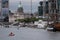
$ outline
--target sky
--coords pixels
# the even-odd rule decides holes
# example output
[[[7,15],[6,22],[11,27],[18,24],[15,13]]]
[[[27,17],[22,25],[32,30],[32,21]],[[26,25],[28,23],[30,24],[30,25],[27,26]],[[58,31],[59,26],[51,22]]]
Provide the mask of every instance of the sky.
[[[30,14],[31,10],[31,0],[16,0],[12,1],[14,0],[9,0],[9,7],[11,11],[12,9],[12,13],[13,12],[17,11],[18,6],[20,1],[21,1],[23,8],[25,13],[28,13],[29,12]],[[32,11],[33,13],[38,11],[39,2],[44,0],[32,0]]]

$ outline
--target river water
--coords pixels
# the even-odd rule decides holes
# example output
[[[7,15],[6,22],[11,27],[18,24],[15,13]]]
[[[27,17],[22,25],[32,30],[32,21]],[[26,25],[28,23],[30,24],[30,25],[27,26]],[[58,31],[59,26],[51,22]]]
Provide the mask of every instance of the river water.
[[[0,28],[0,40],[60,40],[60,32],[48,32],[47,30],[39,29],[29,28],[25,27],[27,28],[20,28],[19,30],[16,28]],[[9,36],[9,33],[12,32],[16,35],[14,36]]]

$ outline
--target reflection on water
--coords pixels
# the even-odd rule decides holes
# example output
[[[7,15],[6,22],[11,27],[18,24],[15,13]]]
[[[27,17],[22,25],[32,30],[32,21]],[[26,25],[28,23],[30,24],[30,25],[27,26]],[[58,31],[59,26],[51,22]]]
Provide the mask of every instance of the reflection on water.
[[[49,32],[45,30],[41,29],[28,28],[21,28],[18,30],[15,28],[0,28],[0,40],[59,40],[60,38],[60,32]],[[9,36],[8,36],[10,32],[12,32],[16,35],[15,36],[11,36],[13,37]]]

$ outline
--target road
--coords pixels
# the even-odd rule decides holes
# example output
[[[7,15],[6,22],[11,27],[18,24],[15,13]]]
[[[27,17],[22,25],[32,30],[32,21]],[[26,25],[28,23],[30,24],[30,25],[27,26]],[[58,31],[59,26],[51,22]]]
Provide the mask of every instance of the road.
[[[39,29],[29,28],[25,27],[27,28],[20,28],[19,30],[16,28],[0,28],[0,40],[60,40],[60,32],[48,32],[47,30]],[[12,32],[16,35],[14,36],[9,36],[9,33]]]

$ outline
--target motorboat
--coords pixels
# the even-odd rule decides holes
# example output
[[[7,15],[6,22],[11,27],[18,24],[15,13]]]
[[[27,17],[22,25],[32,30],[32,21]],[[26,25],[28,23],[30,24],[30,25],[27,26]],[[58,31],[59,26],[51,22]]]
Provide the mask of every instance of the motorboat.
[[[38,24],[38,28],[45,28],[47,26],[47,22],[42,21],[44,20],[39,20]]]
[[[11,32],[9,35],[10,36],[15,36],[15,34]]]
[[[48,32],[49,31],[53,31],[54,28],[52,27],[47,27]]]

